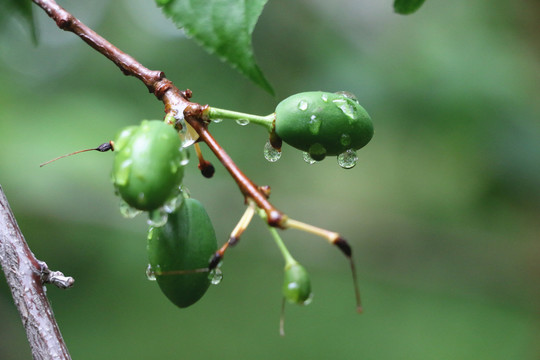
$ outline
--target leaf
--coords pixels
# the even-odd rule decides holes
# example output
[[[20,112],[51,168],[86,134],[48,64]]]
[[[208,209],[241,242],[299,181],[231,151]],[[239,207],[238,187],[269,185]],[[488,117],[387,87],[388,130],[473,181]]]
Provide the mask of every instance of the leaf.
[[[421,7],[425,0],[394,0],[394,9],[397,13],[405,15],[414,13],[416,11]]]
[[[179,27],[183,28],[187,35],[193,38],[209,52],[217,55],[265,90],[272,94],[274,93],[272,88],[255,61],[252,46],[252,33],[259,17],[267,0],[156,0],[157,4],[162,7],[163,12]]]
[[[35,24],[33,16],[33,9],[31,0],[0,0],[0,28],[4,25],[5,21],[9,18],[10,13],[16,14],[23,18],[27,23],[30,29],[30,32],[34,42],[37,42],[37,36]]]

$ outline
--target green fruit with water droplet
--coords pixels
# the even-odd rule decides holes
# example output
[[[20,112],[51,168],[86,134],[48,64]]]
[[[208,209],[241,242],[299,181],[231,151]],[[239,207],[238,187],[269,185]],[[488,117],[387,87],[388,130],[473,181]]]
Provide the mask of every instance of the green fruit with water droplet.
[[[312,296],[310,280],[308,273],[303,266],[297,263],[293,263],[291,264],[287,264],[285,268],[285,277],[282,291],[284,296],[287,301],[297,304],[305,304],[309,302]]]
[[[147,247],[150,265],[155,275],[158,284],[163,293],[176,305],[182,308],[190,306],[199,300],[206,292],[211,282],[208,271],[196,272],[192,270],[207,269],[209,260],[217,249],[217,242],[215,232],[210,219],[202,204],[197,200],[189,198],[184,200],[178,209],[170,215],[165,226],[152,228],[149,233]]]
[[[356,150],[361,148],[367,144],[373,136],[373,126],[370,116],[354,97],[346,93],[334,93],[316,91],[312,92],[305,92],[293,95],[280,102],[276,108],[275,115],[275,132],[285,142],[298,149],[309,153],[314,160],[322,160],[326,156],[336,156],[350,149]]]
[[[171,126],[159,120],[145,120],[138,126],[130,126],[121,131],[114,142],[114,149],[116,153],[114,161],[112,177],[114,185],[122,199],[132,207],[140,210],[149,211],[159,208],[170,198],[175,196],[182,181],[183,174],[181,141],[176,130]]]

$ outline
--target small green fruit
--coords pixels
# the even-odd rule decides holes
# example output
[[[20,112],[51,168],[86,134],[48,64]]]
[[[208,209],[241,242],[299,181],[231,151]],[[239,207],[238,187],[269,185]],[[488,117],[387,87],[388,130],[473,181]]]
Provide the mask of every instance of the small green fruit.
[[[276,108],[275,131],[280,138],[291,146],[309,153],[314,160],[321,160],[328,156],[337,156],[347,151],[360,149],[370,141],[373,135],[373,126],[370,116],[352,95],[345,92],[335,93],[316,91],[312,92],[305,92],[293,95],[280,102]]]
[[[285,277],[283,287],[283,294],[287,301],[297,304],[306,304],[310,301],[312,296],[310,280],[309,276],[304,267],[297,263],[295,263],[286,265],[285,270]]]
[[[208,268],[208,261],[217,249],[217,242],[215,232],[210,219],[201,203],[194,199],[189,198],[184,200],[179,208],[169,216],[168,221],[163,227],[152,228],[149,233],[147,246],[150,265],[155,274],[157,282],[163,293],[176,305],[182,308],[190,306],[199,300],[207,290],[210,284],[208,271],[196,272],[191,271]]]
[[[149,211],[159,208],[170,198],[176,194],[183,177],[181,141],[176,130],[171,126],[161,121],[156,120],[150,121],[145,120],[138,126],[130,126],[121,131],[114,143],[116,153],[112,176],[114,185],[124,201],[134,208],[141,210]]]

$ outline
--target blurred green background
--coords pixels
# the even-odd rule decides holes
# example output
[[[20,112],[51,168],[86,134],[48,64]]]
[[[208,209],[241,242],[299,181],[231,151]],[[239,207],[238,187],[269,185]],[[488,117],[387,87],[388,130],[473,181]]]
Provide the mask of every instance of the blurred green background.
[[[333,158],[309,167],[296,150],[286,146],[281,160],[270,164],[263,158],[264,130],[254,126],[239,127],[232,122],[213,125],[210,129],[236,162],[258,184],[272,185],[272,202],[291,217],[341,232],[353,245],[366,313],[357,316],[348,265],[341,253],[320,239],[292,230],[282,233],[293,254],[310,271],[315,298],[308,307],[287,306],[286,337],[278,336],[283,261],[263,223],[256,218],[236,248],[228,252],[223,266],[224,280],[191,309],[176,309],[146,277],[146,227],[144,215],[130,221],[122,218],[109,180],[112,154],[86,153],[41,168],[37,165],[53,157],[106,142],[123,126],[163,116],[163,107],[138,80],[122,76],[115,66],[71,34],[62,32],[36,7],[40,44],[33,47],[27,30],[15,20],[0,33],[0,182],[27,240],[37,257],[76,279],[75,287],[64,292],[49,286],[48,294],[61,330],[74,359],[470,359],[540,359],[540,74],[539,3],[535,1],[427,1],[417,14],[405,17],[393,13],[391,0],[270,0],[254,33],[255,54],[278,96],[271,97],[203,50],[168,23],[150,0],[95,1],[64,1],[60,3],[103,36],[152,69],[162,69],[178,87],[193,89],[195,101],[229,109],[260,114],[270,114],[279,100],[294,93],[311,90],[353,91],[373,118],[376,130],[373,141],[359,153],[359,164],[352,170],[342,170]],[[203,145],[218,171],[212,181],[201,177],[193,160],[189,165],[185,182],[194,197],[202,201],[213,219],[220,242],[225,240],[244,210],[243,199],[231,178]],[[31,358],[22,324],[3,278],[0,282],[0,360]]]

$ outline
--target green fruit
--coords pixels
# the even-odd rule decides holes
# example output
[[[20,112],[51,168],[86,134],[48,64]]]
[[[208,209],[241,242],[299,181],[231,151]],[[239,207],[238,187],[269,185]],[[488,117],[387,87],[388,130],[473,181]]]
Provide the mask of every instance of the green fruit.
[[[152,228],[149,233],[147,246],[150,265],[156,277],[157,282],[163,293],[176,305],[182,308],[192,305],[204,295],[210,284],[208,271],[199,271],[208,267],[209,260],[217,249],[217,242],[215,232],[210,219],[201,203],[193,198],[184,199],[178,210],[169,215],[168,222],[162,227]],[[193,270],[200,270],[194,273]]]
[[[297,263],[287,264],[285,268],[285,277],[282,291],[284,296],[289,302],[297,304],[306,304],[310,301],[312,296],[310,280],[309,276],[304,267]]]
[[[183,177],[181,141],[176,130],[171,126],[161,121],[156,120],[150,121],[145,120],[138,126],[130,126],[121,131],[114,143],[116,152],[112,176],[114,185],[122,199],[132,207],[141,210],[150,211],[158,208],[177,193]]]
[[[321,160],[328,156],[337,156],[348,150],[356,150],[361,148],[369,142],[373,135],[373,125],[370,117],[364,109],[351,94],[343,93],[333,93],[316,91],[296,94],[289,97],[280,102],[276,108],[275,131],[280,138],[291,146],[309,153],[314,160]]]

